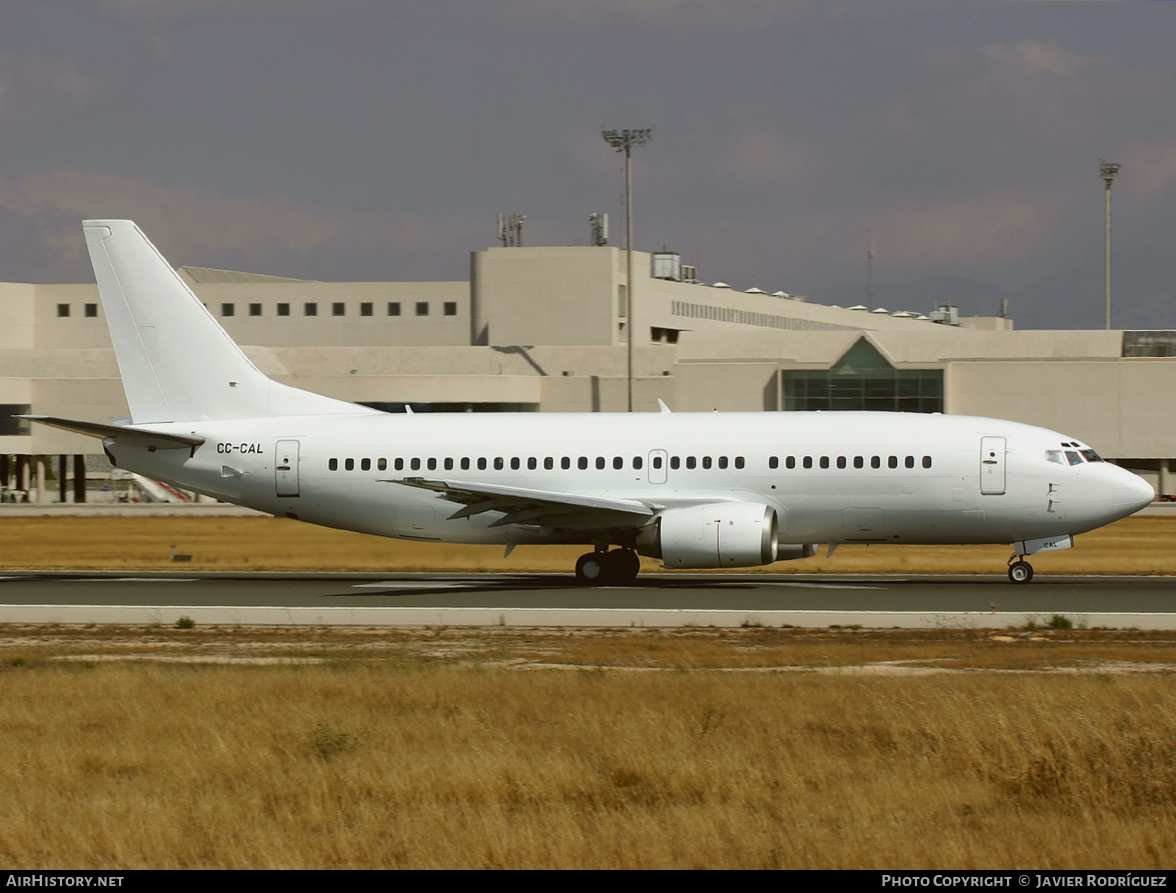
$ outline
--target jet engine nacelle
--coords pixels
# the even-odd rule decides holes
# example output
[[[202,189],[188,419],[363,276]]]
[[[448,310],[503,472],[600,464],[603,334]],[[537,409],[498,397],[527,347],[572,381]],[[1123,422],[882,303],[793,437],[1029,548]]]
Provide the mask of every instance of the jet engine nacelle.
[[[819,545],[814,543],[796,544],[777,543],[777,552],[776,561],[782,561],[795,560],[813,557],[817,553]]]
[[[660,558],[666,568],[717,568],[762,566],[777,560],[776,538],[778,529],[777,513],[772,507],[762,504],[734,502],[710,504],[666,511],[659,516],[656,523],[646,530],[638,540],[638,551],[651,557]]]

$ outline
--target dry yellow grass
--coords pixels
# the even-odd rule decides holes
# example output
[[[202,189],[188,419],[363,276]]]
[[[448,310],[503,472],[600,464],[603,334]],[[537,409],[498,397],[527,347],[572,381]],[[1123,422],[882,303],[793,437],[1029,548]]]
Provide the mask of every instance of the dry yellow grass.
[[[273,630],[0,628],[0,725],[6,752],[0,767],[0,862],[19,868],[614,868],[1164,868],[1176,858],[1176,694],[1167,675],[1124,675],[1107,666],[1087,673],[968,673],[922,677],[854,674],[860,662],[916,652],[960,667],[1035,654],[1083,667],[1082,655],[1172,659],[1172,635],[1069,631],[1005,642],[967,631],[869,633],[763,630],[652,632]],[[98,660],[127,652],[176,658],[286,656],[285,665],[240,666]]]
[[[194,556],[193,570],[317,570],[570,572],[583,547],[520,547],[504,560],[501,547],[414,543],[328,529],[283,519],[260,517],[0,517],[0,568],[156,569],[177,567],[169,562],[169,545]],[[1176,574],[1176,518],[1136,516],[1078,538],[1076,549],[1032,557],[1037,573]],[[842,546],[831,559],[821,558],[775,564],[765,573],[1002,573],[1010,551],[1007,546]],[[655,560],[643,559],[643,571],[658,570]]]

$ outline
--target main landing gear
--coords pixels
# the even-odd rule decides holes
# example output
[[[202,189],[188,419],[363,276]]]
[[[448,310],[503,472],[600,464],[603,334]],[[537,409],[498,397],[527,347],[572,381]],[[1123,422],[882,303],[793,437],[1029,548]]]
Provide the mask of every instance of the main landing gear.
[[[1032,565],[1015,554],[1009,559],[1008,576],[1011,582],[1019,584],[1029,583],[1032,580],[1034,573]]]
[[[640,569],[640,560],[634,549],[622,548],[609,551],[603,549],[584,554],[577,561],[575,571],[578,582],[589,585],[620,585],[630,582],[636,578]]]

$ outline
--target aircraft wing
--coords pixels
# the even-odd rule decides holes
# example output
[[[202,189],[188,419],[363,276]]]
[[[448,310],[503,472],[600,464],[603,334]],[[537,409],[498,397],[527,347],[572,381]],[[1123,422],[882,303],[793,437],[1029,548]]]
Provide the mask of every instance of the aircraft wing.
[[[471,482],[411,477],[386,481],[436,492],[442,498],[462,505],[447,520],[466,518],[489,511],[504,513],[503,517],[493,522],[492,527],[519,525],[583,529],[640,528],[654,516],[655,510],[640,501],[596,496],[582,496],[558,492]]]
[[[205,438],[195,434],[187,435],[153,432],[132,427],[111,425],[40,415],[21,415],[17,417],[88,436],[110,440],[120,443],[141,447],[153,451],[157,449],[184,449],[193,450],[205,442]]]

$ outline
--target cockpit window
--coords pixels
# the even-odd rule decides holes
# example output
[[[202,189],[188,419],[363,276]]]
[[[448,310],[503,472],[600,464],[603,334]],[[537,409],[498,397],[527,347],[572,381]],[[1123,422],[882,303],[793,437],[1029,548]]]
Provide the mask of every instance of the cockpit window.
[[[1061,450],[1046,450],[1045,454],[1047,461],[1064,466],[1066,464]]]
[[[1093,449],[1083,449],[1080,454],[1089,462],[1102,462],[1104,461]]]
[[[1066,450],[1065,454],[1070,466],[1082,464],[1083,460],[1081,456],[1075,451],[1071,450]]]

